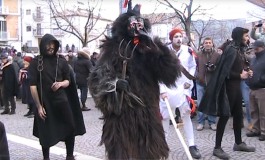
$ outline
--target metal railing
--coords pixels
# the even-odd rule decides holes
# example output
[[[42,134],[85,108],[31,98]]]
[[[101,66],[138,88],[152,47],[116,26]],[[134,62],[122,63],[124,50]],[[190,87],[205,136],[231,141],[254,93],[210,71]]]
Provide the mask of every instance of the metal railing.
[[[0,15],[5,15],[9,14],[9,8],[5,6],[0,6]]]
[[[33,13],[32,16],[33,16],[33,20],[37,22],[39,22],[43,20],[44,18],[44,16],[40,13]]]
[[[39,37],[44,35],[44,30],[42,29],[34,29],[33,31],[33,35]]]

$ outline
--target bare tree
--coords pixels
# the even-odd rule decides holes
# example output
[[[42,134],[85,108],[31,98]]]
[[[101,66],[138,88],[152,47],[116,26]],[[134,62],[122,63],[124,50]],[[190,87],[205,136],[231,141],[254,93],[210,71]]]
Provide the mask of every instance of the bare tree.
[[[215,45],[218,47],[226,41],[226,40],[231,38],[231,34],[233,29],[238,26],[240,26],[244,27],[245,25],[245,19],[239,19],[225,20],[221,20],[209,19],[211,20],[207,20],[203,21],[204,20],[193,21],[192,26],[193,24],[192,28],[194,29],[197,36],[196,42],[200,45],[202,41],[205,37],[211,37],[214,41]]]
[[[198,38],[197,39],[198,43],[197,48],[198,51],[199,49],[199,48],[202,42],[203,38],[207,37],[209,35],[206,35],[207,32],[211,25],[213,25],[213,21],[210,19],[206,21],[205,20],[201,20],[193,21],[192,23],[192,27],[197,35]]]
[[[107,25],[103,31],[98,31],[98,34],[94,35],[92,35],[92,31],[95,31],[96,29],[95,27],[98,21],[104,19],[100,17],[100,12],[102,1],[103,0],[97,0],[94,7],[93,5],[92,7],[91,1],[87,1],[87,5],[86,5],[82,2],[76,2],[80,4],[77,6],[71,6],[67,5],[66,1],[62,0],[46,0],[49,6],[51,13],[52,17],[51,17],[55,22],[58,28],[63,31],[73,35],[78,38],[81,42],[83,47],[85,46],[92,41],[98,39],[105,32]],[[98,9],[98,12],[96,12],[96,9]],[[80,6],[84,6],[85,7],[80,7]]]

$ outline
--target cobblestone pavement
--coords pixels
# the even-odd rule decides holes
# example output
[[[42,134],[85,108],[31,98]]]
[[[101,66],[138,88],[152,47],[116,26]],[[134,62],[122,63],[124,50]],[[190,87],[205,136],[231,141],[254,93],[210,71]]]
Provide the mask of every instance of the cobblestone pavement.
[[[101,136],[102,124],[102,120],[99,120],[99,117],[101,117],[101,113],[94,107],[94,103],[92,99],[88,97],[87,104],[92,110],[87,112],[83,112],[87,132],[85,135],[76,137],[75,151],[84,155],[93,156],[89,158],[80,158],[77,156],[78,159],[83,160],[89,160],[94,157],[100,159],[105,159],[105,151],[103,146],[99,146]],[[247,144],[252,145],[256,147],[256,152],[254,153],[235,152],[232,150],[234,142],[233,130],[231,127],[231,120],[229,120],[227,127],[224,134],[222,146],[225,151],[230,154],[232,160],[265,160],[265,141],[261,142],[256,138],[250,138],[245,136],[246,128],[242,129],[242,135],[243,139]],[[15,115],[0,115],[0,119],[5,125],[8,135],[13,135],[18,136],[38,142],[38,139],[32,135],[33,122],[33,118],[26,118],[22,116],[27,112],[27,107],[19,101],[17,101],[17,109]],[[199,149],[202,155],[201,159],[206,160],[217,160],[212,154],[215,138],[215,132],[211,130],[206,126],[204,130],[200,131],[194,130],[195,134],[195,142]],[[8,138],[9,147],[11,158],[11,160],[42,160],[42,153],[40,148],[34,148],[29,145],[25,145],[20,142],[12,141]],[[173,126],[171,126],[169,135],[168,136],[168,144],[170,148],[170,153],[169,160],[186,160],[187,157],[183,149],[175,131]],[[51,153],[51,160],[65,160],[65,154],[57,154]],[[55,146],[64,149],[65,147],[64,143],[60,142]],[[181,133],[183,133],[182,127],[180,129]],[[194,117],[193,123],[196,124]],[[193,126],[196,128],[196,125]]]

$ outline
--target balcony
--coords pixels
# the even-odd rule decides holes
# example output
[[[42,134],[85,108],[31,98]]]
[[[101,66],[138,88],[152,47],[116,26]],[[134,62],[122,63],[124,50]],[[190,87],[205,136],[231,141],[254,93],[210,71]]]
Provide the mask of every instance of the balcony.
[[[38,38],[42,37],[44,34],[44,30],[42,29],[33,29],[33,35]]]
[[[0,15],[5,16],[9,14],[9,8],[4,6],[0,6]]]
[[[4,31],[0,31],[0,41],[8,41],[8,32]]]
[[[33,13],[33,19],[35,22],[39,22],[43,21],[44,17],[42,14],[37,12],[38,13]]]

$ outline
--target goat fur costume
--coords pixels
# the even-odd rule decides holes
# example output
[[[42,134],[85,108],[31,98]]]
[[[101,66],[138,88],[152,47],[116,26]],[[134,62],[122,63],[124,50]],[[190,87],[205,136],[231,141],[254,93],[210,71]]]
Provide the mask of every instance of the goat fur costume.
[[[157,38],[152,39],[148,34],[152,28],[148,19],[143,19],[144,25],[140,32],[136,28],[137,36],[133,36],[130,27],[132,23],[130,23],[131,16],[137,20],[141,19],[140,15],[131,11],[122,14],[114,21],[111,32],[113,36],[105,38],[101,46],[101,55],[96,66],[91,73],[89,79],[89,89],[97,107],[103,114],[104,122],[101,143],[105,145],[106,153],[108,159],[118,160],[133,159],[167,159],[169,152],[169,148],[166,142],[161,120],[159,109],[159,82],[163,83],[169,87],[175,84],[176,79],[180,74],[180,65],[176,56],[168,48],[168,47]],[[116,90],[116,83],[118,79],[122,79],[123,62],[127,60],[126,73],[126,79],[129,85],[128,91],[125,91],[122,101],[122,106],[120,106],[121,100],[121,91]]]

